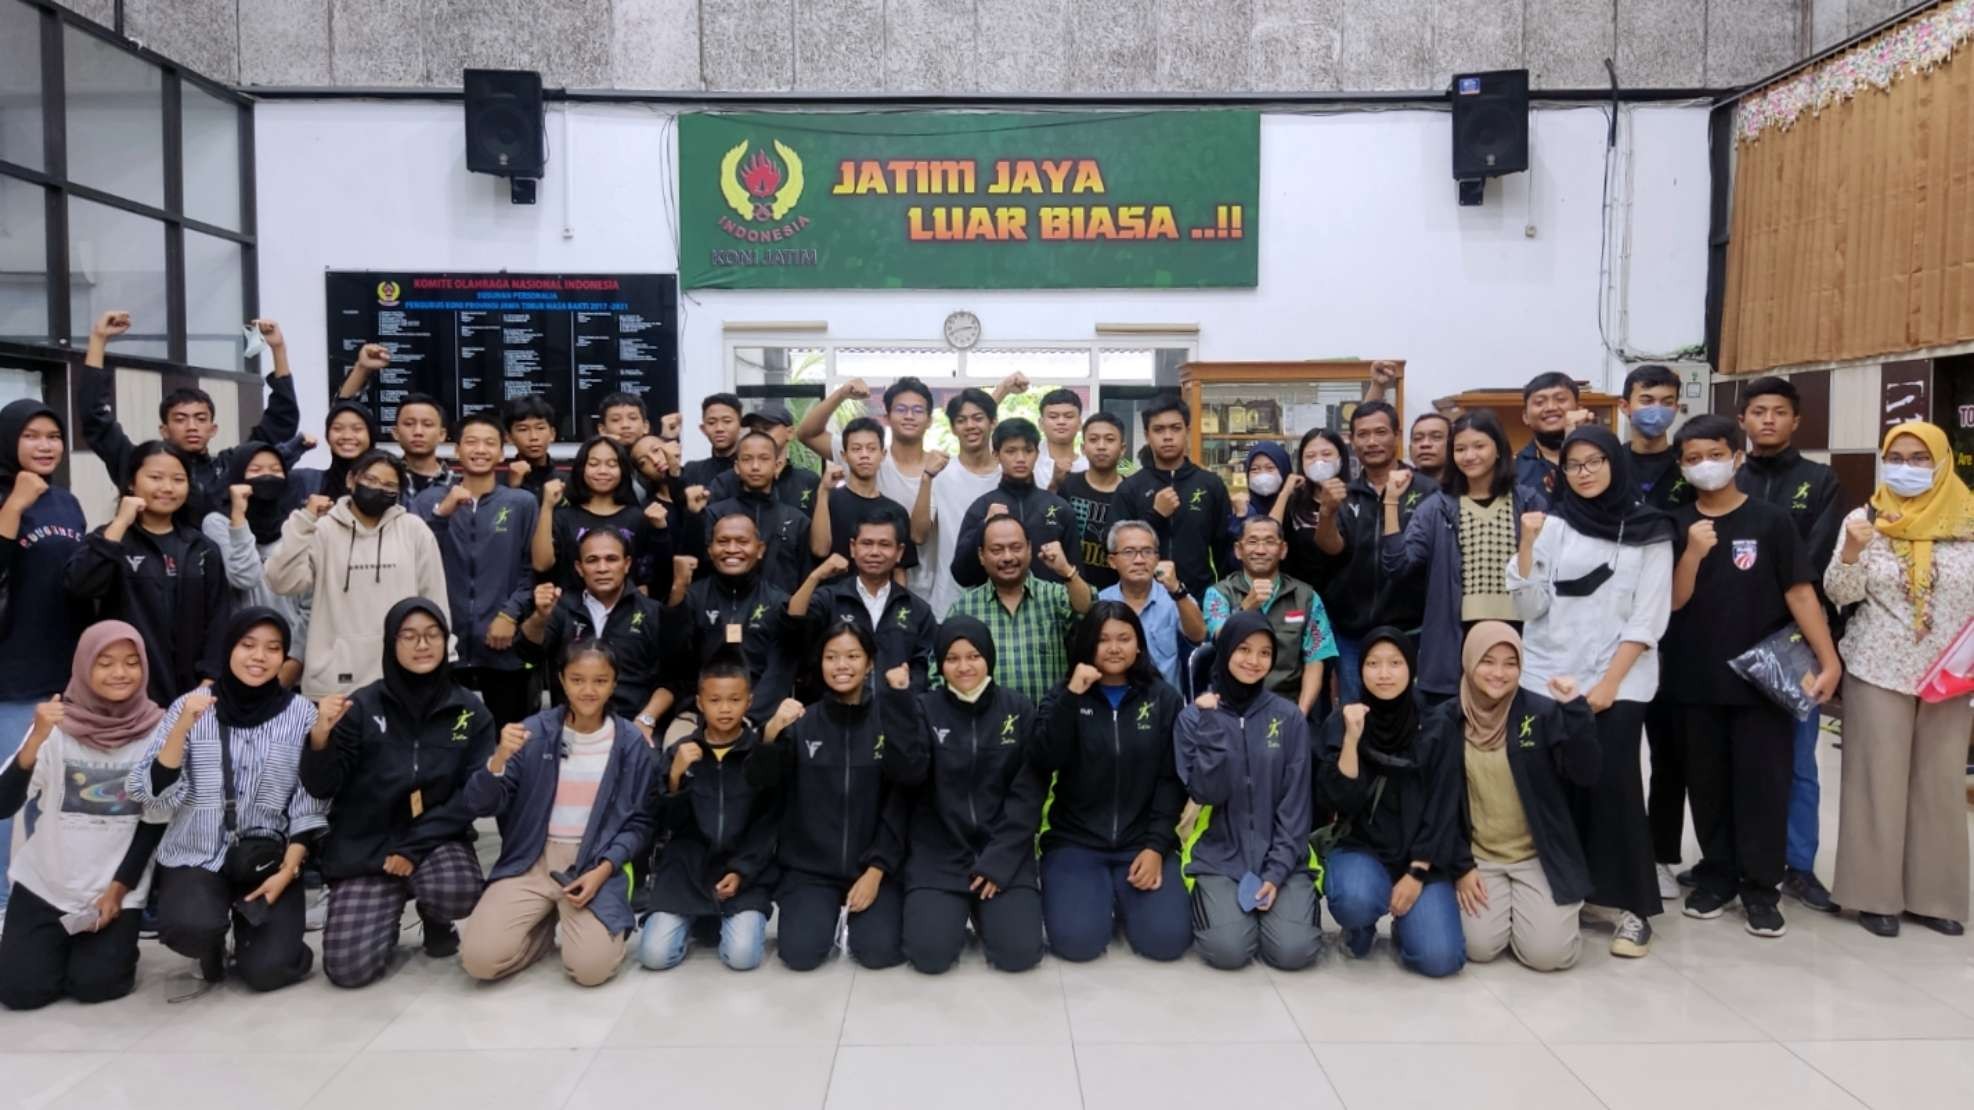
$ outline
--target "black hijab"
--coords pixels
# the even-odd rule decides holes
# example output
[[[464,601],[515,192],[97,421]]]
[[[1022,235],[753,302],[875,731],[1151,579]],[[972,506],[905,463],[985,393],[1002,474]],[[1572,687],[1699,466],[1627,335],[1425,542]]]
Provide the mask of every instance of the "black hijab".
[[[443,607],[421,596],[400,600],[388,612],[384,620],[383,680],[389,696],[417,720],[423,720],[448,697],[452,688],[449,654],[442,646],[440,664],[430,672],[423,674],[412,672],[399,661],[397,655],[397,636],[407,618],[414,613],[423,612],[437,622],[442,633],[449,635],[449,626]]]
[[[1562,474],[1552,495],[1555,511],[1574,530],[1583,535],[1633,546],[1672,541],[1673,525],[1670,515],[1646,505],[1641,498],[1632,471],[1630,452],[1623,450],[1612,432],[1601,425],[1587,424],[1569,433],[1561,449],[1559,466],[1568,463],[1573,445],[1586,442],[1604,455],[1610,480],[1604,492],[1589,500],[1577,494]]]
[[[381,430],[376,417],[366,405],[353,400],[343,400],[333,405],[324,419],[325,443],[329,427],[340,413],[350,412],[359,416],[366,426],[370,442],[367,450],[382,447]],[[324,473],[323,487],[319,492],[335,500],[349,494],[348,475],[357,458],[344,459],[336,455],[332,447],[330,451],[331,461]]]
[[[956,641],[964,640],[971,644],[983,658],[991,678],[994,672],[996,657],[992,634],[984,623],[975,618],[961,614],[954,614],[940,624],[935,635],[934,671],[940,669],[949,650]],[[948,691],[956,696],[956,692]]]
[[[230,661],[232,651],[251,629],[264,625],[276,628],[285,651],[291,640],[291,629],[285,618],[274,610],[263,607],[251,607],[235,612],[226,626],[223,641],[225,654],[218,662],[218,678],[214,687],[215,711],[222,724],[237,728],[251,728],[262,724],[279,715],[295,695],[280,683],[278,673],[259,685],[249,685],[233,673]]]
[[[1257,611],[1241,610],[1230,616],[1215,639],[1215,653],[1210,687],[1226,708],[1236,713],[1244,712],[1266,689],[1267,675],[1257,682],[1244,683],[1235,678],[1230,669],[1234,649],[1251,636],[1258,633],[1267,635],[1272,649],[1275,643],[1273,632],[1266,617]]]
[[[46,416],[55,421],[58,429],[64,428],[60,418],[53,408],[40,401],[29,398],[12,401],[0,410],[0,499],[12,493],[14,475],[21,471],[19,445],[28,424],[37,416]]]
[[[1369,709],[1361,739],[1364,753],[1375,762],[1385,766],[1400,767],[1411,765],[1411,754],[1421,726],[1416,691],[1418,670],[1416,650],[1410,637],[1395,627],[1382,626],[1369,632],[1362,641],[1362,655],[1368,656],[1372,648],[1381,643],[1390,643],[1400,651],[1406,661],[1409,677],[1406,689],[1393,699],[1380,699],[1366,685],[1363,691],[1363,702]]]
[[[264,476],[248,479],[244,473],[259,453],[273,454],[279,461],[279,453],[269,444],[258,441],[248,441],[239,445],[230,457],[226,475],[227,486],[246,484],[253,488],[245,510],[247,524],[257,543],[263,545],[278,541],[285,516],[282,506],[288,485],[283,463],[283,476]]]

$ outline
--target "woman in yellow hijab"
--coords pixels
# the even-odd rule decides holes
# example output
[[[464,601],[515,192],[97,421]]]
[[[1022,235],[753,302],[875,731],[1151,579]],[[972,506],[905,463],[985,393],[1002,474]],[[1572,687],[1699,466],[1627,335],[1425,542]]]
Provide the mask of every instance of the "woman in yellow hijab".
[[[1945,935],[1961,936],[1969,911],[1969,851],[1963,782],[1973,710],[1965,697],[1927,703],[1916,693],[1934,662],[1974,616],[1974,495],[1956,472],[1954,451],[1944,431],[1929,422],[1909,422],[1892,428],[1881,448],[1881,481],[1869,503],[1846,516],[1840,546],[1825,574],[1826,594],[1836,606],[1856,605],[1839,648],[1846,668],[1842,691],[1845,746],[1834,898],[1876,936],[1897,936],[1902,916]]]

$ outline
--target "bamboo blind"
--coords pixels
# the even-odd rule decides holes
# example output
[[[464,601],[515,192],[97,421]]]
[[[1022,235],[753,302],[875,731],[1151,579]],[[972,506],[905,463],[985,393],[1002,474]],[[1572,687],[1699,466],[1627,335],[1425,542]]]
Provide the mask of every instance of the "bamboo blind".
[[[1886,355],[1974,339],[1974,109],[1974,64],[1963,51],[1928,74],[1906,76],[1882,92],[1871,89],[1784,128],[1772,128],[1738,147],[1719,353],[1722,373],[1745,373],[1799,364]]]

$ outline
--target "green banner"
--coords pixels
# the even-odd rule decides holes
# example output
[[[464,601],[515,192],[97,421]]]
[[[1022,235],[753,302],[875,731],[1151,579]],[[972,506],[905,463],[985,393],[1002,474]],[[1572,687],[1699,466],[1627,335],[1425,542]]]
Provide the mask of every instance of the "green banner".
[[[1253,287],[1257,281],[1259,115],[1249,111],[978,113],[915,111],[829,114],[687,114],[679,120],[681,276],[685,288],[980,288]]]

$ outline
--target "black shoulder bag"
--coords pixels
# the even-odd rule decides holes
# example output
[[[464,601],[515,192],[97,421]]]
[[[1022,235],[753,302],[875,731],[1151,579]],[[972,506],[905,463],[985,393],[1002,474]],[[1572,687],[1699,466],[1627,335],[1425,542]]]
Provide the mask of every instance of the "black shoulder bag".
[[[221,866],[221,874],[233,885],[243,887],[258,887],[282,865],[286,850],[286,836],[273,830],[257,829],[240,832],[237,827],[237,803],[231,754],[232,729],[221,723],[219,740],[223,794],[223,822],[228,844]]]

